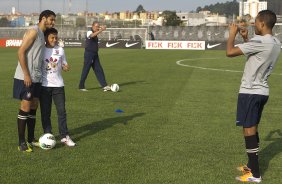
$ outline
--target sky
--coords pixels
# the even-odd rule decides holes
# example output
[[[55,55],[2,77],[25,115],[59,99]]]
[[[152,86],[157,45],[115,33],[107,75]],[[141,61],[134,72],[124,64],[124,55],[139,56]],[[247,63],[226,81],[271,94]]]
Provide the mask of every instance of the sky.
[[[83,11],[102,13],[108,11],[109,13],[125,11],[135,11],[140,4],[147,11],[161,11],[168,10],[180,12],[186,12],[195,11],[199,7],[204,7],[205,5],[209,5],[218,3],[222,3],[234,0],[0,0],[0,13],[11,13],[13,6],[18,11],[22,13],[37,13],[43,10],[48,9],[52,10],[56,13],[72,13],[85,12]],[[71,5],[69,8],[68,2],[71,1]]]

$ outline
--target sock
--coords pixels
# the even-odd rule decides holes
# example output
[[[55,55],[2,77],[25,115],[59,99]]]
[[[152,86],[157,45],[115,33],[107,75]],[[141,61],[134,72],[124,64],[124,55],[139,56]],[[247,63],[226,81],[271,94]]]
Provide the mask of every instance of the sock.
[[[260,133],[256,132],[256,136],[258,144],[259,147],[260,141],[259,134]]]
[[[36,118],[36,110],[31,109],[29,113],[28,120],[27,120],[28,136],[28,142],[31,143],[34,139],[35,138],[34,135],[35,126]]]
[[[256,135],[258,146],[259,149],[260,138],[259,140],[259,134],[260,133],[256,132]],[[248,161],[247,166],[249,169],[250,167],[250,165]]]
[[[18,131],[19,145],[24,142],[25,142],[25,129],[28,117],[28,114],[30,113],[26,112],[25,112],[21,110],[19,110],[17,121],[18,127]]]
[[[253,175],[253,177],[259,178],[260,176],[259,166],[258,157],[259,148],[258,144],[257,135],[252,135],[254,136],[245,136],[246,151],[248,156],[248,160],[249,168],[250,168]]]

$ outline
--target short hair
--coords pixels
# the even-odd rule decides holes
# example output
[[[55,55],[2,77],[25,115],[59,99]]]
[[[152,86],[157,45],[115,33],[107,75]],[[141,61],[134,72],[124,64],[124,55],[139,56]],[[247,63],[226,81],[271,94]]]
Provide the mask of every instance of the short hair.
[[[58,34],[58,33],[57,29],[53,28],[49,28],[51,29],[46,29],[45,33],[44,31],[44,36],[47,37],[51,34]]]
[[[257,16],[257,17],[259,20],[264,22],[265,23],[267,27],[272,29],[274,26],[277,20],[276,14],[270,10],[263,10],[259,12]]]
[[[94,21],[93,20],[92,26],[96,24],[100,24],[98,22]]]
[[[56,17],[56,15],[53,11],[49,10],[45,10],[41,12],[39,17],[39,21],[40,23],[43,17],[47,18],[51,16],[52,15]]]

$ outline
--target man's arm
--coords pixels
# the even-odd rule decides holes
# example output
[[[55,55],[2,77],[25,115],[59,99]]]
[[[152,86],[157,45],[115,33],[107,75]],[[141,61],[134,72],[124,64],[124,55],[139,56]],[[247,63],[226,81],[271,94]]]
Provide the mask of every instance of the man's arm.
[[[95,32],[91,33],[89,37],[94,37],[98,35],[105,30],[106,30],[106,26],[101,26],[99,30]]]
[[[24,82],[25,86],[29,87],[31,84],[32,83],[30,75],[27,64],[26,57],[26,52],[33,43],[37,36],[37,31],[33,29],[31,29],[27,31],[24,36],[23,39],[22,43],[18,51],[18,59],[22,69],[24,76]]]
[[[229,30],[229,37],[227,41],[226,56],[231,57],[240,56],[238,55],[243,55],[243,53],[240,49],[239,47],[234,47],[234,43],[236,36],[238,32],[238,26],[236,24],[232,23],[231,25],[230,23]],[[241,35],[243,36],[242,33]],[[245,41],[244,37],[243,38]]]

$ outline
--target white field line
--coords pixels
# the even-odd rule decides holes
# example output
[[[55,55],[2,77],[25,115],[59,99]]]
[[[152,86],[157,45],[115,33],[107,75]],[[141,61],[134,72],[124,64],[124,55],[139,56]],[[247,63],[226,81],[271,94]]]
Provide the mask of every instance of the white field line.
[[[177,65],[191,68],[206,70],[216,71],[227,72],[239,73],[243,73],[243,71],[231,70],[225,69],[211,68],[203,67],[195,66],[181,63],[184,61],[190,61],[205,60],[224,59],[222,58],[196,58],[194,59],[184,59],[176,61],[176,63]],[[270,74],[273,75],[282,75],[282,74],[274,73]]]

